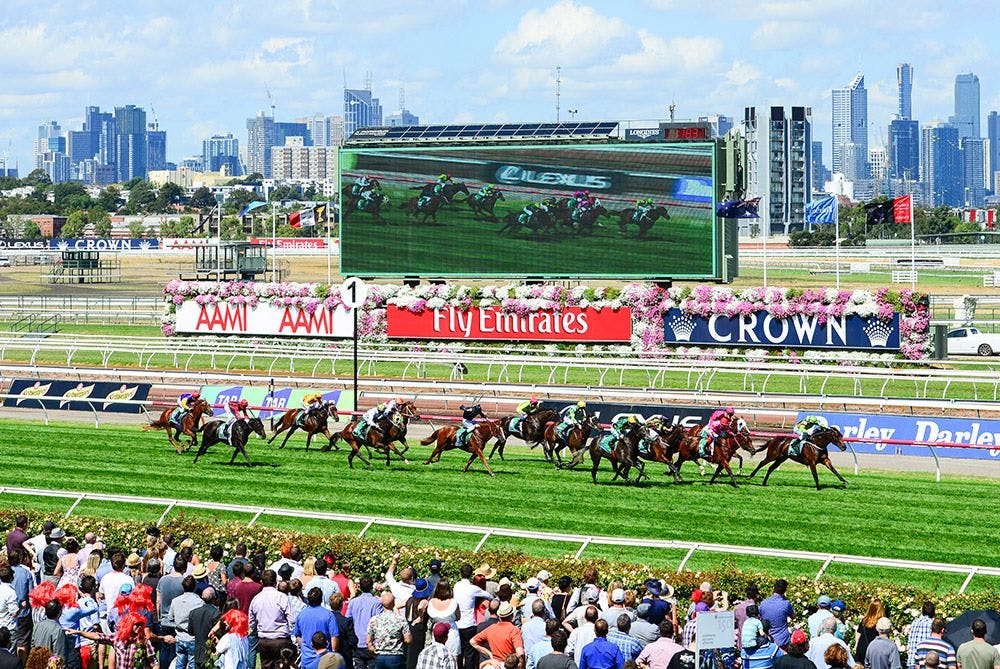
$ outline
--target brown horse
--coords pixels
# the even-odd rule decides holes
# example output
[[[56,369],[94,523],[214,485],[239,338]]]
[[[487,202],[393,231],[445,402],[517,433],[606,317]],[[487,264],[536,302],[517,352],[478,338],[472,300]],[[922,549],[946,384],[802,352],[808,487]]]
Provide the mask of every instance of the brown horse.
[[[500,439],[504,438],[504,433],[498,421],[487,421],[477,425],[469,435],[462,449],[471,454],[462,472],[467,472],[473,461],[478,457],[483,463],[490,476],[495,478],[495,475],[490,467],[484,451],[490,439],[495,438]],[[457,448],[457,434],[460,428],[456,426],[445,426],[434,431],[426,438],[421,440],[421,445],[427,445],[436,442],[434,449],[424,464],[429,464],[440,461],[441,454],[445,451]]]
[[[516,424],[514,429],[510,429],[512,421],[520,416],[511,416],[500,418],[499,423],[504,435],[495,441],[489,457],[491,459],[498,451],[501,458],[504,459],[504,448],[507,440],[511,435],[520,438],[531,448],[535,448],[543,441],[546,428],[549,423],[558,422],[559,416],[557,411],[550,409],[541,409],[530,414]]]
[[[252,466],[246,450],[247,443],[251,434],[256,434],[262,439],[267,438],[262,421],[257,416],[247,420],[238,420],[233,423],[228,436],[228,444],[234,448],[229,464],[233,465],[238,454],[242,454],[246,460],[247,466]],[[201,430],[205,436],[194,458],[194,463],[207,452],[208,448],[217,443],[227,443],[222,437],[222,431],[227,421],[223,420],[213,420],[205,423]]]
[[[556,458],[558,468],[564,466],[559,452],[563,449],[568,447],[571,453],[575,455],[578,451],[582,450],[587,441],[594,432],[602,429],[598,416],[594,415],[588,416],[585,420],[571,428],[567,433],[565,442],[559,437],[556,430],[558,423],[549,424],[545,427],[543,448],[547,459]],[[573,457],[569,467],[579,464],[582,458]]]
[[[206,415],[212,416],[212,407],[205,399],[200,399],[193,403],[191,410],[185,414],[180,423],[180,428],[170,419],[176,407],[170,407],[163,410],[159,419],[141,428],[144,431],[164,429],[170,443],[179,455],[198,443],[198,432],[201,426],[202,417]],[[181,435],[189,436],[189,440],[185,446],[180,443]]]
[[[293,408],[286,411],[280,420],[274,433],[266,443],[271,444],[280,433],[288,430],[278,449],[283,449],[292,434],[297,430],[302,429],[307,435],[305,450],[309,450],[312,436],[316,434],[323,434],[327,439],[329,443],[333,438],[328,426],[328,419],[332,418],[337,423],[338,413],[335,402],[325,402],[322,409],[313,412],[300,424],[297,419],[306,410],[301,408]],[[336,446],[334,450],[340,450]]]
[[[801,447],[798,455],[789,455],[789,448],[795,437],[781,436],[771,438],[755,452],[766,452],[765,456],[750,475],[750,479],[765,465],[770,464],[763,481],[765,486],[770,475],[784,462],[789,459],[810,468],[817,490],[820,490],[816,465],[821,464],[828,468],[846,487],[848,482],[834,467],[829,457],[828,448],[831,444],[844,451],[847,447],[838,428],[828,427],[817,430]]]
[[[339,432],[333,433],[331,440],[320,450],[324,452],[336,447],[338,440],[342,439],[352,448],[348,458],[349,467],[353,468],[353,458],[360,457],[367,467],[371,465],[372,449],[384,452],[386,457],[386,466],[390,464],[391,453],[394,453],[404,460],[404,464],[410,464],[405,454],[409,447],[406,441],[406,436],[409,418],[418,418],[414,401],[408,401],[398,406],[389,417],[380,418],[375,427],[370,426],[364,439],[360,440],[355,436],[354,431],[359,421],[358,417],[353,419]],[[368,450],[368,460],[360,452],[361,445]],[[403,445],[402,450],[398,450],[392,443],[399,441]]]
[[[681,424],[675,424],[668,427],[656,427],[646,424],[646,439],[639,443],[638,454],[639,459],[668,465],[668,473],[676,477],[676,468],[672,460],[670,444],[673,438],[683,436],[685,429]],[[646,448],[642,448],[644,444]]]
[[[670,220],[669,214],[666,208],[662,206],[658,206],[651,209],[646,213],[637,221],[634,220],[635,208],[627,208],[617,213],[620,230],[623,236],[627,233],[627,225],[634,224],[638,226],[638,238],[643,238],[648,230],[651,229],[658,219]]]
[[[596,474],[602,460],[606,458],[611,462],[614,473],[611,483],[620,477],[628,483],[628,472],[633,467],[637,467],[638,473],[635,483],[640,483],[643,477],[649,478],[645,471],[644,464],[639,460],[634,459],[632,454],[638,451],[642,428],[641,424],[636,423],[618,439],[612,434],[596,436],[590,440],[589,451],[592,462],[592,483],[597,484]]]
[[[670,455],[676,453],[677,457],[674,474],[674,482],[681,482],[680,469],[684,462],[691,461],[699,464],[702,459],[700,448],[700,437],[703,426],[696,425],[686,430],[676,431],[673,435],[670,444]],[[728,437],[717,439],[712,454],[709,458],[703,458],[710,464],[716,464],[716,469],[709,483],[714,483],[717,477],[724,469],[729,475],[733,487],[738,487],[729,462],[733,454],[739,447],[738,440],[749,438],[738,434]]]
[[[744,458],[740,455],[739,450],[745,451],[751,455],[753,455],[757,452],[754,448],[749,426],[743,418],[737,418],[735,422],[735,432],[739,438],[737,439],[738,449],[734,451],[732,457],[739,461],[738,475],[743,475]]]

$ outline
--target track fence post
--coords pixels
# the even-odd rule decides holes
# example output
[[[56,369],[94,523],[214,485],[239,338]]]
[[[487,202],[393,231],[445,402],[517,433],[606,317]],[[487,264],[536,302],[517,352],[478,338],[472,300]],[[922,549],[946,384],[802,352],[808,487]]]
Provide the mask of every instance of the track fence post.
[[[367,531],[371,528],[375,521],[374,519],[369,519],[358,534],[357,537],[359,539],[363,538]]]
[[[690,548],[678,567],[677,572],[679,574],[682,572],[685,566],[694,553],[700,546],[700,544],[695,544]]]
[[[974,568],[970,570],[958,592],[960,595],[964,593],[969,584],[973,578],[978,572],[978,568]]]
[[[824,562],[817,573],[814,579],[814,582],[818,581],[822,576],[831,563],[835,560],[835,555],[830,555]]]
[[[267,510],[264,508],[259,508],[252,517],[247,526],[248,528],[253,526],[260,517]]]
[[[177,499],[169,503],[163,512],[156,524],[156,526],[161,526],[167,516],[177,504]]]
[[[928,446],[928,448],[935,461],[935,466],[936,482],[940,482],[941,478],[941,473],[940,462],[937,454],[933,446]]]
[[[86,498],[86,494],[80,494],[76,499],[66,513],[64,518],[69,518],[72,513],[76,508],[79,504],[81,502]]]
[[[489,538],[495,530],[491,528],[485,533],[477,544],[472,553],[478,553]]]
[[[592,541],[592,537],[587,537],[581,545],[574,556],[574,559],[579,559],[584,551],[589,546]]]

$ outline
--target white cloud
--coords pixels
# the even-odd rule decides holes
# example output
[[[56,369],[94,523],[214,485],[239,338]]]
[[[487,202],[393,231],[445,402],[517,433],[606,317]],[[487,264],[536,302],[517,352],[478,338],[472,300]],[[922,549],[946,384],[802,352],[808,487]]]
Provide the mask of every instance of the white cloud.
[[[756,67],[740,60],[735,60],[724,76],[727,83],[736,86],[745,86],[758,80],[761,78],[761,73]]]
[[[664,73],[665,68],[675,73],[678,63],[683,69],[693,72],[705,69],[715,64],[725,49],[722,41],[716,38],[699,36],[666,38],[654,34],[647,30],[639,30],[638,39],[641,49],[636,52],[622,55],[614,66],[632,74],[657,72]]]
[[[544,10],[532,9],[525,13],[514,30],[501,38],[493,51],[500,61],[524,64],[537,64],[548,63],[553,67],[560,64],[577,67],[606,59],[609,51],[621,47],[631,32],[626,23],[618,18],[604,16],[591,7],[568,0],[562,0]]]

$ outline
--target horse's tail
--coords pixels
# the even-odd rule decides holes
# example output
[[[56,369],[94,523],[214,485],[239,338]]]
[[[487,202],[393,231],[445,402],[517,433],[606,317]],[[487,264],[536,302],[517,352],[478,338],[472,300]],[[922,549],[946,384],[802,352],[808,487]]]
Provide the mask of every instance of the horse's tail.
[[[436,429],[429,436],[425,438],[420,440],[421,445],[429,445],[437,440],[437,436],[440,429]]]
[[[141,431],[147,431],[163,429],[167,428],[170,421],[165,421],[159,418],[158,420],[150,422],[149,424],[142,426]]]

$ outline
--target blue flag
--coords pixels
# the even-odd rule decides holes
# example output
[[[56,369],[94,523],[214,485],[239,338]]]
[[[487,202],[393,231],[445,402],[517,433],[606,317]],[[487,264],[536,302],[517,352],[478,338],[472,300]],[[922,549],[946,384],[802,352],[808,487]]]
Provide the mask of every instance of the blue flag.
[[[758,210],[760,198],[755,198],[751,200],[731,200],[720,203],[717,207],[717,216],[725,218],[755,219],[759,218]]]
[[[253,201],[246,206],[245,209],[240,212],[239,216],[242,217],[253,211],[262,207],[267,206],[268,203],[263,201]]]
[[[810,202],[806,205],[804,218],[807,223],[818,224],[834,224],[836,220],[838,202],[836,196],[831,196]]]

